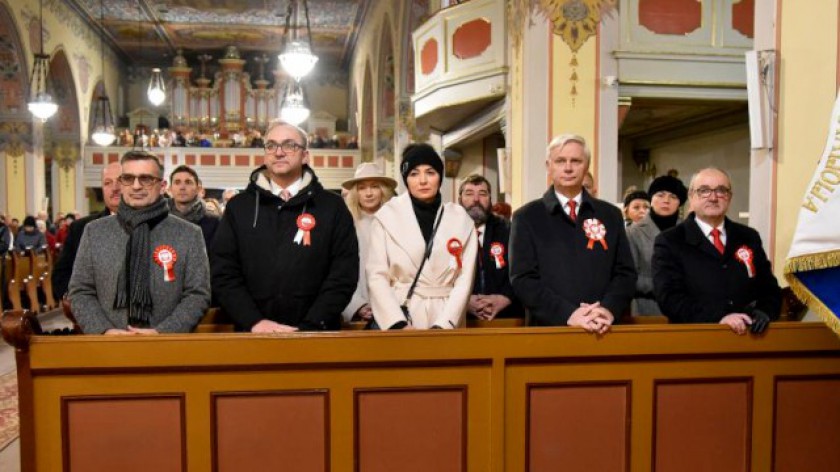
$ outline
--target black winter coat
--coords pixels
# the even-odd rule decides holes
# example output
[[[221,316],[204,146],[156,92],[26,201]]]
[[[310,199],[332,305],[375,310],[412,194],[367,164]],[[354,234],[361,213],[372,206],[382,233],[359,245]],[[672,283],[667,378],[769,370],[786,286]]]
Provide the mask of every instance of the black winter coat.
[[[68,233],[56,263],[53,269],[52,278],[53,291],[55,299],[59,300],[66,294],[68,287],[77,253],[85,227],[91,222],[103,217],[110,216],[110,210],[106,208],[98,213],[92,214],[73,222],[68,229]]]
[[[565,326],[570,316],[581,304],[599,302],[613,314],[617,323],[628,308],[635,291],[636,273],[620,210],[610,203],[593,198],[584,190],[576,221],[572,221],[563,209],[552,187],[541,198],[527,204],[513,214],[511,234],[511,280],[515,293],[529,312],[529,325]],[[588,219],[596,219],[603,223],[606,230],[603,244],[589,240],[582,225]]]
[[[658,235],[655,241],[652,263],[656,301],[669,320],[676,323],[717,323],[726,315],[732,313],[744,313],[751,315],[753,309],[760,309],[772,319],[778,319],[781,306],[781,291],[762,246],[759,234],[753,229],[726,219],[724,225],[726,236],[726,246],[722,256],[698,227],[693,212],[684,222]],[[736,250],[747,247],[752,254],[754,277],[749,276],[746,264],[736,258]]]
[[[509,255],[510,251],[509,245],[510,227],[508,222],[494,215],[490,215],[485,225],[485,230],[478,257],[472,294],[503,295],[511,300],[511,304],[498,314],[496,318],[524,317],[524,310],[515,295],[509,278],[510,259]],[[496,260],[490,251],[495,244],[502,248],[504,265],[500,268],[497,267]]]
[[[304,166],[303,187],[288,203],[271,193],[264,165],[253,172],[247,189],[230,200],[217,230],[210,252],[212,287],[214,296],[235,322],[238,330],[247,331],[264,318],[304,330],[340,330],[341,312],[350,300],[357,285],[359,273],[359,249],[352,217],[340,196],[323,189],[316,176],[308,166]],[[311,232],[311,246],[294,243],[298,229],[297,219],[304,212],[313,215],[316,223]]]

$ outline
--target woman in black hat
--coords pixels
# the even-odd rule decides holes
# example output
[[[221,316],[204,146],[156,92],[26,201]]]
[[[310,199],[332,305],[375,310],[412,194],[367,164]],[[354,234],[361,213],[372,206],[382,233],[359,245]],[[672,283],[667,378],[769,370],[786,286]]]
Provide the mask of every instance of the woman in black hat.
[[[623,211],[625,219],[625,223],[628,227],[634,223],[640,222],[648,214],[650,207],[650,199],[647,193],[643,191],[638,190],[628,193],[625,197]]]
[[[369,296],[374,318],[380,329],[449,329],[462,326],[474,275],[477,245],[473,221],[460,205],[453,203],[442,203],[440,191],[443,175],[443,162],[437,152],[429,144],[411,144],[402,153],[401,175],[408,191],[385,204],[375,215],[371,226],[368,259],[366,266]]]
[[[658,177],[651,183],[648,191],[651,201],[650,211],[642,220],[631,225],[627,231],[628,238],[638,274],[636,289],[636,294],[631,306],[633,315],[662,315],[661,311],[653,296],[653,282],[651,262],[652,258],[655,238],[661,232],[676,226],[680,222],[679,209],[687,199],[687,189],[678,178],[666,175]]]

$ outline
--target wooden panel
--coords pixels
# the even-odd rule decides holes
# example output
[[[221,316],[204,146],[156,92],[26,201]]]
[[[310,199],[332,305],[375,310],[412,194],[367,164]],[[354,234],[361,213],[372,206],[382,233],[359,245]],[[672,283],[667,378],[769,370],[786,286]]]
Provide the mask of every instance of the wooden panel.
[[[341,159],[341,167],[344,168],[353,168],[353,157],[351,156],[342,156]]]
[[[776,385],[774,440],[774,470],[778,472],[819,471],[840,471],[840,377],[817,379],[812,378],[778,379]]]
[[[196,164],[196,156],[194,155],[189,155],[189,154],[185,156],[185,159],[186,165],[191,166],[195,166]]]
[[[569,385],[562,384],[531,386],[529,392],[527,443],[528,465],[526,469],[532,472],[551,471],[557,470],[557,464],[563,464],[563,471],[620,471],[628,469],[629,445],[629,404],[630,386],[626,384],[582,384]]]
[[[200,164],[203,166],[214,166],[215,164],[216,156],[214,155],[208,155],[202,154],[200,157]]]
[[[65,440],[64,461],[66,471],[101,471],[140,472],[153,470],[157,472],[181,471],[186,469],[186,457],[184,447],[184,423],[183,398],[169,396],[123,397],[103,396],[101,397],[63,398],[62,419]]]
[[[462,388],[432,389],[407,389],[386,390],[360,390],[356,392],[356,455],[357,459],[356,470],[364,472],[429,472],[466,471],[466,390]]]
[[[108,156],[108,161],[109,165],[111,163],[119,162],[120,158],[119,154],[115,153],[110,153]]]
[[[326,392],[260,392],[256,393],[224,394],[214,395],[214,470],[221,472],[248,470],[252,472],[281,470],[326,471],[329,467],[328,426],[328,398]]]
[[[327,167],[331,168],[335,168],[339,167],[339,156],[328,156],[327,159],[327,163],[328,161]]]
[[[230,166],[231,160],[231,156],[227,155],[223,155],[221,156],[220,157],[220,166]]]
[[[92,164],[95,165],[103,165],[104,163],[104,155],[101,153],[93,153],[92,156]]]
[[[702,3],[696,0],[639,0],[638,4],[639,10],[639,23],[652,32],[665,35],[686,35],[700,28],[702,23]]]
[[[249,156],[245,155],[239,155],[235,156],[235,166],[244,167],[250,166],[250,160]]]
[[[313,157],[314,165],[314,167],[319,168],[323,168],[324,166],[324,156],[320,155],[318,155]]]
[[[655,388],[655,442],[654,459],[656,472],[749,471],[752,396],[750,380],[738,379],[733,381],[713,380],[699,380],[675,382],[658,382]]]

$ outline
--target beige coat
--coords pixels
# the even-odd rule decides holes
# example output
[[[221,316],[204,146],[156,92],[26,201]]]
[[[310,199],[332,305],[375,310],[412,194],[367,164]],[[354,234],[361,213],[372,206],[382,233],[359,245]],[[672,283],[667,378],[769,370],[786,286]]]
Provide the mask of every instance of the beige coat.
[[[358,284],[350,302],[342,313],[343,319],[349,322],[358,310],[364,305],[369,303],[367,280],[365,273],[365,265],[368,253],[369,238],[371,225],[374,219],[373,215],[362,212],[360,218],[354,222],[356,230],[359,248],[360,264],[360,271]]]
[[[472,288],[477,250],[477,241],[472,220],[461,206],[453,203],[444,203],[444,214],[434,240],[431,256],[424,266],[414,294],[408,305],[413,326],[419,329],[426,329],[435,325],[447,329],[463,326],[466,308]],[[405,319],[400,309],[424,255],[425,243],[414,213],[409,194],[406,193],[391,200],[378,211],[371,226],[368,257],[366,267],[369,295],[374,316],[380,327],[384,330]],[[463,246],[460,270],[457,265],[456,258],[447,250],[447,242],[456,237]]]

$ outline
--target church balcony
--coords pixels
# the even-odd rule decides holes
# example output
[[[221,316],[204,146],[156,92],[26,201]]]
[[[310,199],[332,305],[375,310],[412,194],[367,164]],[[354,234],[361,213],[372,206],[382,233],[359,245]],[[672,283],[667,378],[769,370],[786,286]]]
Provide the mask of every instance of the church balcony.
[[[508,81],[508,50],[505,2],[497,0],[473,0],[441,10],[413,32],[413,40],[415,55],[414,72],[416,91],[412,98],[416,118],[441,130],[450,129],[494,103],[505,97]]]
[[[167,179],[170,172],[179,165],[188,165],[196,170],[206,189],[245,188],[252,171],[263,164],[265,152],[262,148],[212,148],[190,147],[167,147],[165,148],[151,148],[149,151],[158,156],[164,164]],[[340,189],[343,181],[353,177],[355,169],[361,162],[361,152],[357,149],[309,148],[310,164],[324,187],[328,189]],[[89,187],[101,187],[101,171],[104,166],[112,162],[118,162],[121,156],[132,149],[131,147],[100,147],[88,146],[84,152],[84,186]]]

